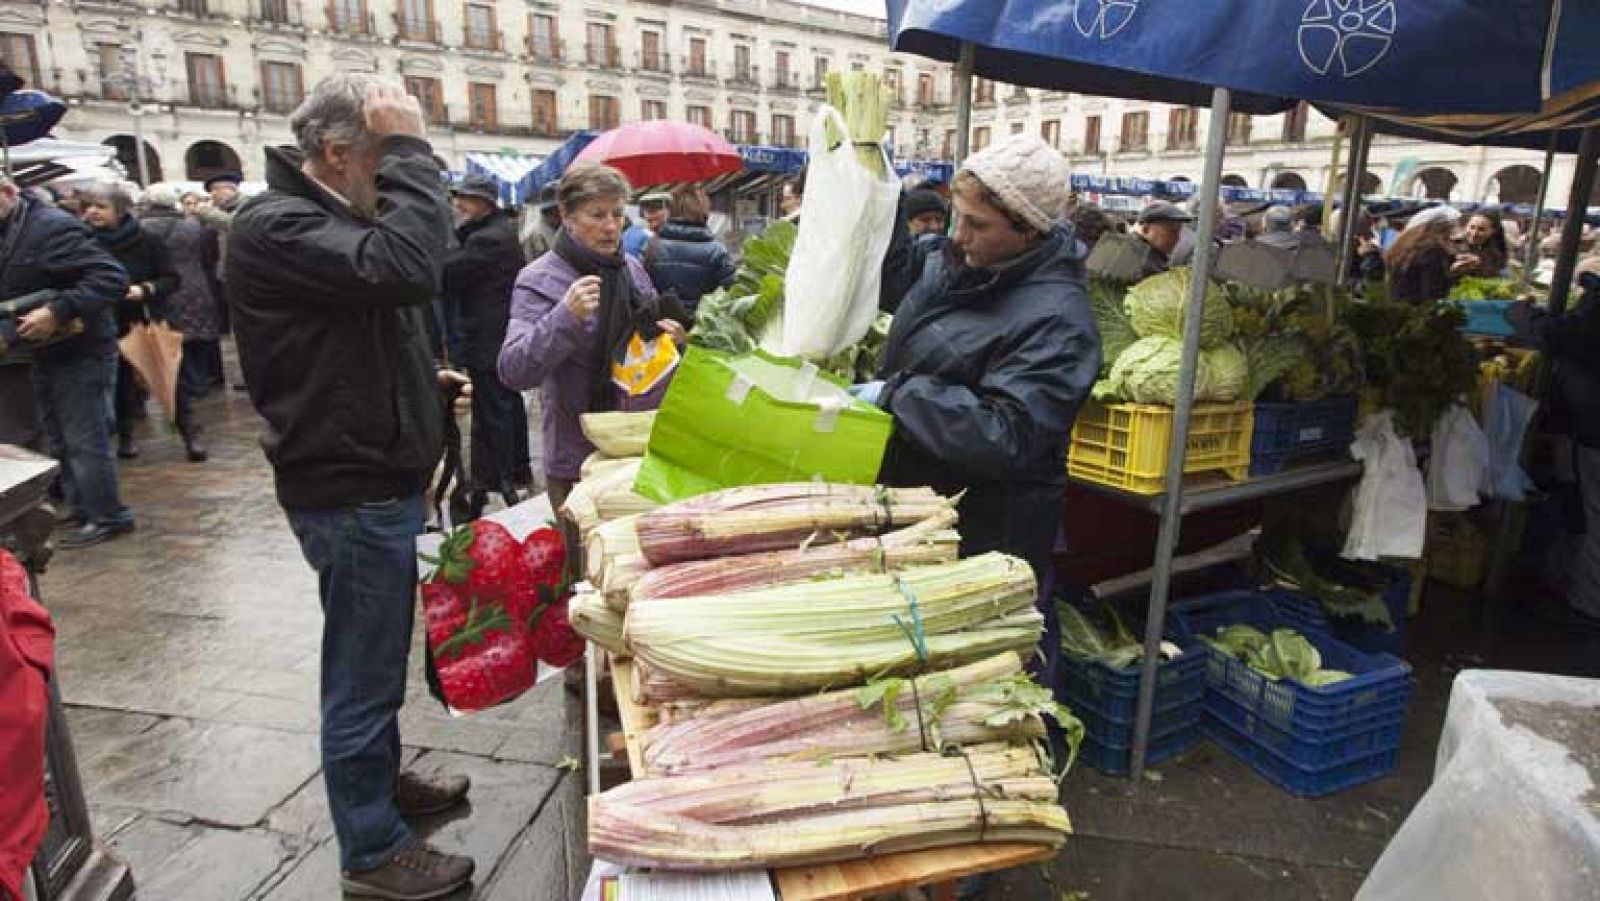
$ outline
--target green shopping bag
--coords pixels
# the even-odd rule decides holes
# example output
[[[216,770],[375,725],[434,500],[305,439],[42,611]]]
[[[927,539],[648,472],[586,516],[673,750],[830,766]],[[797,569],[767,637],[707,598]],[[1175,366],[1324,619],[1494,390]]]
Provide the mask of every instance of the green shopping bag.
[[[649,499],[667,503],[725,488],[746,485],[815,480],[860,484],[875,483],[892,426],[892,418],[878,408],[850,397],[842,384],[808,363],[757,352],[737,356],[690,345],[659,409],[634,491]]]

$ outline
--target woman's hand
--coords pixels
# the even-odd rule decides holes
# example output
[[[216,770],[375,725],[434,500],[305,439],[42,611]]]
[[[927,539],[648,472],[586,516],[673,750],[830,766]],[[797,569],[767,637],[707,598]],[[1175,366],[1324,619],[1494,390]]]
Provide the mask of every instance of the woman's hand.
[[[567,290],[563,303],[574,316],[581,321],[588,321],[597,313],[600,301],[601,279],[597,276],[583,276],[574,281]]]
[[[1458,254],[1451,268],[1451,274],[1457,274],[1475,269],[1480,265],[1480,259],[1477,255],[1471,254]]]
[[[656,323],[657,327],[670,336],[676,345],[683,346],[687,339],[687,334],[683,325],[674,319],[663,319]]]

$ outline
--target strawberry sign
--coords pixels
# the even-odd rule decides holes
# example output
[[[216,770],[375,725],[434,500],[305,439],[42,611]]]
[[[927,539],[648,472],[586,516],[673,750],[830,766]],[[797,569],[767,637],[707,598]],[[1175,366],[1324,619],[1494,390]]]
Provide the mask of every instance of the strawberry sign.
[[[502,524],[481,518],[448,533],[436,555],[419,554],[434,570],[420,586],[427,644],[444,702],[453,710],[465,712],[485,709],[517,698],[537,681],[539,662],[560,669],[582,659],[585,643],[568,622],[566,604],[571,592],[565,577],[566,556],[560,532],[549,526],[533,530],[521,543]]]

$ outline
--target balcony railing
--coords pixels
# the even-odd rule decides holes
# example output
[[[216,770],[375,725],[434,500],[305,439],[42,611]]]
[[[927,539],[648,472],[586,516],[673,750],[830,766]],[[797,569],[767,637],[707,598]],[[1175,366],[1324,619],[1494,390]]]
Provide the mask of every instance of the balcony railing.
[[[684,56],[682,60],[679,74],[685,78],[692,79],[713,80],[717,78],[717,67],[715,61],[710,58],[697,58],[693,56]]]
[[[613,44],[607,44],[587,43],[585,47],[585,57],[587,64],[609,69],[621,69],[621,57],[620,46]]]
[[[256,0],[249,20],[253,25],[275,27],[304,28],[304,23],[300,3],[296,0]]]
[[[803,149],[804,146],[800,139],[793,133],[788,133],[774,132],[769,139],[769,146],[793,149]]]
[[[235,105],[236,87],[232,85],[211,84],[203,83],[190,83],[188,94],[188,105],[202,108],[217,109],[229,108]]]
[[[503,48],[503,35],[499,32],[481,28],[466,28],[464,34],[466,49],[496,52],[501,52]]]
[[[526,45],[529,56],[538,61],[550,63],[560,62],[565,57],[564,41],[558,38],[529,35],[526,39]]]
[[[329,6],[327,9],[328,27],[331,32],[346,35],[372,35],[376,33],[374,13],[345,6]]]
[[[659,74],[671,74],[670,55],[660,51],[653,52],[640,51],[637,56],[637,68],[640,72]]]
[[[801,87],[801,81],[799,73],[794,71],[778,71],[773,74],[772,88],[776,90],[791,92],[798,92]]]
[[[728,80],[729,85],[748,87],[759,87],[760,83],[759,74],[759,66],[752,64],[741,67],[736,63],[732,68],[732,72]]]
[[[1149,143],[1147,137],[1140,137],[1136,138],[1128,138],[1120,139],[1118,143],[1118,153],[1145,153],[1149,151]]]
[[[438,20],[411,18],[396,14],[395,18],[398,38],[403,41],[436,44],[442,44],[442,28]]]
[[[761,141],[761,135],[758,131],[751,129],[730,128],[723,131],[724,137],[729,141],[736,144],[751,145],[759,145]]]

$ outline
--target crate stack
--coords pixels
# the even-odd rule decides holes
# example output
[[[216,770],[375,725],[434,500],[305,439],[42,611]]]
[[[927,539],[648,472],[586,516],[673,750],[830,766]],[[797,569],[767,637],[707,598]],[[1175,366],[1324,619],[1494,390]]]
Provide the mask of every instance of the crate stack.
[[[1057,700],[1070,708],[1085,725],[1085,736],[1078,758],[1106,775],[1123,776],[1129,774],[1140,676],[1140,665],[1117,669],[1097,660],[1082,660],[1063,653]],[[1160,664],[1146,762],[1154,765],[1194,747],[1202,737],[1200,729],[1205,691],[1206,648],[1199,642],[1190,642],[1179,656]]]
[[[1205,691],[1201,732],[1210,740],[1289,793],[1305,797],[1328,795],[1380,777],[1395,769],[1411,686],[1410,666],[1393,655],[1364,653],[1315,629],[1306,618],[1287,616],[1268,591],[1236,590],[1180,602],[1173,609],[1171,633],[1176,640],[1189,641],[1231,625],[1246,624],[1268,634],[1279,628],[1295,629],[1311,641],[1322,655],[1324,668],[1350,672],[1353,678],[1316,689],[1289,678],[1275,681],[1225,652],[1206,646]]]
[[[1354,439],[1359,402],[1355,395],[1342,395],[1311,401],[1285,402],[1259,402],[1255,404],[1249,473],[1252,477],[1279,474],[1296,460],[1318,455],[1345,452]]]

